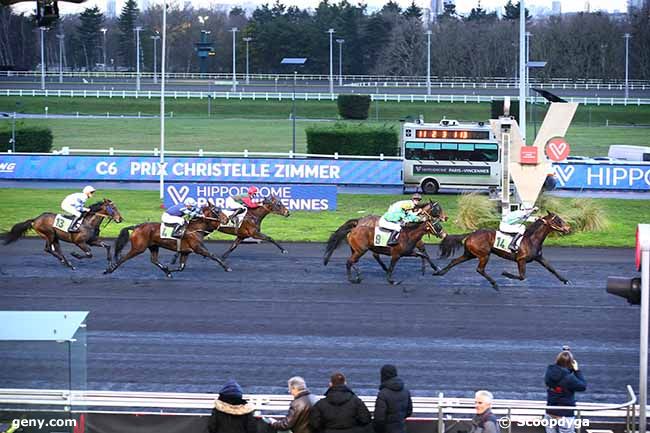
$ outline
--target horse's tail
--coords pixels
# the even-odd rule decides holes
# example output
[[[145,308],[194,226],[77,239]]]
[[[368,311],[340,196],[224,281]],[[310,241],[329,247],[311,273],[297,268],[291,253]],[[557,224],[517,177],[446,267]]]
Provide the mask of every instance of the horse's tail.
[[[116,261],[120,259],[120,253],[124,247],[128,243],[130,236],[129,231],[139,226],[138,224],[133,226],[124,227],[120,232],[116,241],[114,248],[114,257]]]
[[[462,234],[460,235],[447,235],[441,242],[439,246],[440,258],[447,258],[451,256],[460,246],[464,244],[464,241],[468,234]]]
[[[33,222],[36,218],[30,219],[20,223],[14,225],[9,232],[5,234],[4,239],[4,245],[10,244],[16,241],[20,238],[31,228]]]
[[[324,257],[324,265],[326,266],[329,261],[331,256],[335,250],[340,244],[342,240],[346,238],[347,234],[354,228],[358,225],[359,219],[358,218],[354,219],[351,219],[347,221],[342,225],[329,237]]]

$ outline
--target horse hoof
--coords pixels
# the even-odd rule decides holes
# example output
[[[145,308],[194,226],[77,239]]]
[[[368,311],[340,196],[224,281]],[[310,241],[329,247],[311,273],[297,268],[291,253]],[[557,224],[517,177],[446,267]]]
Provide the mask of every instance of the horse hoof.
[[[399,285],[403,282],[401,281],[393,281],[389,280],[388,282],[392,285]]]
[[[286,255],[287,253],[288,255],[288,251],[284,249],[281,251],[281,253]]]
[[[226,269],[225,267],[225,272],[232,272],[233,270],[232,268],[228,267]]]
[[[173,277],[171,273],[167,273],[166,276],[166,277],[172,279],[170,278],[174,278]]]
[[[350,283],[355,284],[359,284],[361,283],[361,279],[353,279],[355,280],[350,280],[349,279]]]
[[[73,271],[77,269],[73,266],[69,266],[70,270],[74,270]]]
[[[495,284],[492,285],[492,286],[495,291],[500,292],[499,286]]]
[[[570,280],[566,280],[562,282],[566,285],[573,285],[573,284]]]

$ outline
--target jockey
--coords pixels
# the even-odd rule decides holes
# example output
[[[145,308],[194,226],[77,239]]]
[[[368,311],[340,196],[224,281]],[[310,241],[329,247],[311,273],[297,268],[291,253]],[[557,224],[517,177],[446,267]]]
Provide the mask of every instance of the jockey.
[[[86,201],[91,197],[92,197],[96,190],[93,186],[88,185],[83,188],[82,193],[72,193],[65,197],[61,203],[61,207],[65,212],[74,216],[75,217],[70,227],[69,232],[78,232],[80,224],[83,218],[84,213],[89,211],[90,209],[84,206]]]
[[[404,223],[420,221],[417,215],[418,212],[415,208],[422,199],[421,194],[415,193],[410,200],[401,200],[394,203],[390,206],[385,214],[379,219],[379,226],[392,232],[389,239],[387,245],[391,246],[398,244],[398,238],[401,228]]]
[[[248,208],[253,209],[259,207],[258,200],[259,202],[258,188],[254,186],[248,187],[246,195],[230,196],[226,199],[225,205],[226,209],[233,211],[229,218],[234,222],[237,216],[245,212]]]
[[[537,218],[531,215],[539,209],[536,207],[529,208],[523,207],[520,210],[511,212],[503,215],[499,228],[501,232],[513,235],[513,238],[508,248],[508,249],[515,253],[517,249],[517,243],[520,237],[522,237],[526,229],[524,222],[531,222],[537,220]]]
[[[192,218],[200,214],[200,209],[198,208],[196,200],[192,198],[187,198],[183,203],[179,203],[171,207],[165,212],[162,214],[161,221],[166,224],[174,225],[172,236],[175,237],[181,236],[186,223],[185,217]]]

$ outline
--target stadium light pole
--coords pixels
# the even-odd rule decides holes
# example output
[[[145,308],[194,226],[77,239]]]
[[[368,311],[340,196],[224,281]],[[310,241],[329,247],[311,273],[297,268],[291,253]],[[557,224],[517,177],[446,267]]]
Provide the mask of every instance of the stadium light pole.
[[[628,76],[629,68],[628,70],[629,64],[629,40],[631,37],[630,33],[626,33],[624,34],[625,42],[625,92],[624,96],[627,100],[629,96],[629,81],[628,83],[629,74]]]
[[[166,14],[167,4],[166,0],[163,0],[163,13],[162,24],[161,47],[161,63],[160,112],[160,167],[164,167],[165,162],[165,78],[166,56]],[[161,207],[164,199],[164,170],[159,170],[160,174],[160,188],[159,195],[161,202]]]
[[[525,145],[526,142],[526,61],[525,38],[526,30],[525,21],[525,0],[520,0],[519,5],[520,9],[519,42],[519,117],[518,122],[522,140]]]
[[[64,37],[65,37],[63,33],[60,33],[55,36],[59,39],[59,83],[63,83],[63,53]]]
[[[431,96],[431,38],[432,32],[431,30],[427,30],[426,35],[427,33],[427,95]]]
[[[45,62],[44,41],[44,34],[47,29],[45,28],[47,27],[39,27],[40,33],[40,46],[41,68],[41,90],[45,90]]]
[[[344,39],[340,38],[335,40],[339,45],[339,86],[343,86],[342,69],[342,46],[345,41]]]
[[[333,38],[333,33],[335,33],[334,29],[330,28],[327,33],[329,33],[329,90],[330,94],[333,94]]]
[[[305,58],[283,58],[280,65],[287,65],[293,67],[293,76],[292,99],[292,116],[291,114],[292,122],[292,158],[296,151],[296,121],[295,98],[295,90],[297,74],[298,73],[297,68],[304,66],[307,59]]]
[[[100,30],[103,34],[103,63],[104,67],[103,68],[105,73],[106,69],[107,60],[106,45],[106,33],[108,29],[106,28],[101,28]]]
[[[150,37],[153,41],[153,83],[156,84],[157,82],[157,40],[161,39],[160,38],[160,36],[157,32],[155,35],[150,36]]]
[[[144,29],[140,26],[133,28],[136,35],[136,91],[140,91],[141,87],[140,86],[140,32]]]
[[[243,39],[246,43],[246,82],[247,86],[250,83],[249,78],[249,44],[252,39],[251,37],[244,37]]]
[[[236,33],[238,30],[238,28],[234,27],[229,31],[232,32],[232,72],[233,76],[232,91],[236,93]]]

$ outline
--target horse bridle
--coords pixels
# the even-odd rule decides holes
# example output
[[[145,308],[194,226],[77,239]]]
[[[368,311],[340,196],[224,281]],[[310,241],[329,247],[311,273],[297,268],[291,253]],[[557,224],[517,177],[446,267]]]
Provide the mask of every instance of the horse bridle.
[[[440,236],[444,229],[440,223],[440,216],[439,214],[434,217],[427,212],[427,211],[422,208],[421,211],[425,214],[427,218],[426,223],[427,231],[433,232],[436,236]],[[435,207],[440,208],[440,207],[436,202]]]
[[[546,219],[542,218],[541,219],[543,220],[544,224],[548,225],[550,228],[556,231],[561,232],[562,230],[562,228],[555,224],[554,221],[559,216],[554,214],[552,218],[548,222]]]

